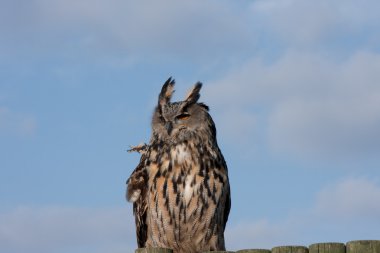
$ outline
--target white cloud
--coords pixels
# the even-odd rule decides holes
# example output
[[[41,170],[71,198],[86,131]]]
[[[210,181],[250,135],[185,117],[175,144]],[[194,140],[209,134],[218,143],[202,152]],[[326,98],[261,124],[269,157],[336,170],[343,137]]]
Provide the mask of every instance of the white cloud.
[[[243,221],[239,224],[229,224],[226,235],[228,248],[234,250],[252,248],[265,248],[269,249],[276,246],[287,245],[308,245],[314,243],[321,242],[336,241],[344,243],[351,240],[368,239],[379,239],[380,233],[378,229],[380,225],[380,186],[378,182],[364,178],[347,178],[334,184],[324,187],[316,196],[312,206],[294,210],[284,210],[279,207],[278,212],[287,212],[288,214],[283,220],[267,220],[266,218],[256,221]]]
[[[253,59],[231,71],[223,79],[212,82],[205,90],[207,96],[211,103],[224,112],[224,117],[238,125],[228,108],[233,108],[237,111],[250,111],[253,118],[257,118],[257,114],[263,116],[255,122],[258,127],[262,129],[267,126],[267,141],[272,149],[282,153],[321,158],[325,157],[360,156],[365,155],[373,156],[380,151],[380,136],[378,132],[380,125],[380,87],[378,83],[380,79],[380,54],[365,52],[358,52],[345,61],[336,61],[315,53],[290,51],[272,64],[267,64],[259,59]],[[257,132],[251,131],[246,138],[252,139]],[[226,129],[224,134],[234,136],[234,132]]]
[[[29,34],[29,30],[33,30],[33,36],[29,42],[29,46],[36,44],[40,49],[49,48],[54,50],[58,45],[63,50],[74,50],[80,47],[82,51],[91,50],[96,50],[98,55],[103,52],[113,52],[130,57],[147,57],[151,60],[158,56],[170,57],[175,56],[184,59],[198,60],[203,59],[208,61],[233,52],[240,52],[251,45],[252,40],[248,25],[242,17],[243,15],[236,10],[231,2],[225,1],[200,1],[182,2],[167,0],[158,2],[149,0],[137,1],[123,1],[119,0],[103,1],[99,0],[95,1],[86,0],[78,1],[69,0],[65,1],[61,0],[57,1],[35,0],[30,8],[32,13],[24,13],[18,4],[12,4],[16,17],[21,15],[27,24],[26,28],[19,27],[15,30],[7,32]],[[8,19],[16,19],[10,15]]]
[[[228,224],[226,234],[226,242],[229,250],[234,250],[250,248],[271,248],[276,246],[294,244],[306,245],[317,242],[336,241],[346,242],[350,240],[361,239],[378,239],[380,235],[378,228],[380,224],[380,186],[378,181],[362,178],[347,178],[332,184],[328,185],[317,193],[312,205],[299,208],[295,210],[285,210],[279,207],[278,212],[286,213],[281,220],[275,220],[264,217],[259,220],[247,220]],[[105,209],[93,208],[58,207],[49,206],[45,207],[22,207],[0,213],[0,248],[1,252],[18,253],[27,251],[31,253],[57,252],[61,253],[92,252],[98,253],[106,251],[113,252],[131,252],[136,248],[135,231],[131,208],[109,208]]]
[[[248,111],[244,111],[239,108],[230,107],[226,109],[223,113],[213,114],[211,110],[217,129],[218,138],[223,139],[225,141],[232,143],[236,142],[238,139],[240,144],[245,146],[252,142],[251,135],[259,130],[256,127],[256,120],[255,116]],[[227,135],[223,135],[223,137],[219,137],[219,133],[226,133],[226,132],[231,134]]]
[[[364,178],[350,178],[339,182],[335,185],[328,186],[320,192],[317,196],[316,204],[314,209],[315,215],[337,222],[349,222],[358,218],[362,220],[371,220],[375,221],[380,219],[380,186],[374,182]]]
[[[15,134],[21,136],[30,136],[35,133],[37,128],[37,124],[36,120],[33,116],[25,114],[12,111],[8,108],[3,106],[2,108],[0,105],[0,135]]]
[[[226,246],[228,250],[233,250],[252,249],[263,248],[270,249],[275,246],[284,245],[292,243],[292,232],[287,229],[281,224],[276,224],[272,223],[267,220],[260,220],[256,222],[248,221],[239,224],[228,226],[225,234],[226,240]]]
[[[221,61],[242,59],[258,53],[272,43],[280,47],[300,48],[323,47],[330,42],[334,45],[344,45],[347,40],[354,40],[354,44],[371,45],[376,48],[380,38],[376,32],[380,25],[380,21],[376,10],[380,8],[379,2],[375,0],[358,1],[328,0],[315,1],[309,0],[262,0],[240,3],[232,1],[202,1],[180,2],[171,0],[157,1],[148,0],[138,1],[128,1],[116,0],[104,1],[100,0],[62,1],[34,0],[27,3],[10,2],[5,4],[0,12],[0,31],[4,32],[3,40],[9,47],[3,50],[5,54],[10,47],[13,53],[21,49],[29,49],[48,50],[56,53],[64,52],[67,57],[67,51],[80,52],[87,52],[89,57],[95,50],[98,57],[100,54],[124,56],[131,58],[146,58],[151,60],[158,57],[162,62],[173,56],[201,65],[217,64]]]
[[[372,38],[373,34],[362,34],[366,29],[380,25],[380,20],[377,14],[376,9],[380,8],[379,2],[374,0],[367,0],[362,2],[358,2],[354,0],[343,1],[337,0],[323,0],[319,1],[307,0],[258,0],[251,3],[251,10],[254,17],[254,21],[258,24],[257,28],[262,31],[266,31],[277,39],[286,42],[291,47],[320,47],[323,41],[341,39],[353,36],[368,36]],[[365,40],[364,44],[368,43]]]
[[[309,80],[300,80],[312,84],[313,91],[297,92],[282,99],[276,104],[273,112],[269,119],[270,124],[269,135],[273,147],[300,154],[329,156],[329,155],[341,157],[347,155],[368,155],[372,156],[380,151],[380,137],[377,130],[380,126],[380,87],[376,84],[380,78],[380,73],[374,69],[380,67],[380,55],[365,53],[358,53],[342,64],[332,64],[328,61],[323,62],[319,65],[315,65],[316,74],[310,72],[307,76]],[[303,72],[304,66],[294,61],[293,68]],[[285,79],[285,83],[290,82]]]
[[[125,252],[132,251],[136,248],[135,235],[135,228],[132,219],[132,212],[130,208],[91,209],[87,208],[63,207],[49,207],[22,207],[0,213],[0,251],[12,253],[26,252],[27,251],[31,253],[74,252]]]

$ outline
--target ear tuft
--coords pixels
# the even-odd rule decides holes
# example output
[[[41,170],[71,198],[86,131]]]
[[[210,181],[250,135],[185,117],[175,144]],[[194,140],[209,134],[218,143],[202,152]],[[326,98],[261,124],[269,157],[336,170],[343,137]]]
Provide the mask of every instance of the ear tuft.
[[[169,78],[164,84],[159,95],[158,104],[160,106],[161,106],[170,102],[170,100],[174,91],[175,80],[170,77]]]
[[[200,95],[199,93],[202,86],[202,84],[201,82],[197,82],[194,86],[192,90],[190,91],[186,97],[185,102],[188,104],[192,104],[197,102],[200,97]]]

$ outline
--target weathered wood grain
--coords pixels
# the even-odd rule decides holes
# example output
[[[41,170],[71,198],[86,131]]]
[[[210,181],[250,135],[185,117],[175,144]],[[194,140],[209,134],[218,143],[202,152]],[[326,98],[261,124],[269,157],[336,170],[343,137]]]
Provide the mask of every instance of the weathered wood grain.
[[[351,241],[347,243],[346,248],[346,252],[349,253],[380,253],[380,240],[362,240],[358,241]]]
[[[309,252],[312,253],[346,253],[346,249],[345,244],[341,243],[317,243],[309,246]]]
[[[276,247],[272,248],[272,253],[307,253],[309,252],[307,247],[301,246],[279,246],[281,247]]]
[[[237,253],[271,253],[271,251],[266,249],[242,249],[244,250],[239,250],[235,252]]]
[[[135,249],[135,253],[173,253],[173,250],[172,249],[160,248],[140,248],[136,250]]]

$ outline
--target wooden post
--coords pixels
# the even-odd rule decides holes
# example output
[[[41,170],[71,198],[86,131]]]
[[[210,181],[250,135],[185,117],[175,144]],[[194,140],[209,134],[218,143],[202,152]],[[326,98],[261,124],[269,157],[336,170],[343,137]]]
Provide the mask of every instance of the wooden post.
[[[162,248],[140,248],[136,250],[135,249],[135,253],[173,253],[173,250],[172,249]]]
[[[308,248],[307,248],[303,246],[279,246],[281,247],[276,247],[272,248],[272,253],[309,253]]]
[[[243,250],[239,250],[235,252],[237,253],[271,253],[271,251],[270,250],[262,249],[247,249]]]
[[[317,243],[309,246],[309,252],[312,253],[346,253],[346,249],[345,244],[341,243]]]
[[[201,252],[204,253],[235,253],[232,251],[207,251],[205,252]]]
[[[348,242],[346,246],[347,250],[347,253],[379,253],[380,251],[380,240],[362,240],[360,241],[352,241]]]

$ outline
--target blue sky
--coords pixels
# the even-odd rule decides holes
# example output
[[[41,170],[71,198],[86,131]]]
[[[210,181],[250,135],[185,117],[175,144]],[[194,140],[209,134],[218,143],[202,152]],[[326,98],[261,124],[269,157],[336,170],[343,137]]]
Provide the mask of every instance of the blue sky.
[[[228,163],[232,192],[232,209],[226,233],[227,248],[231,250],[247,248],[271,248],[276,246],[333,241],[344,242],[361,239],[380,239],[380,31],[379,2],[375,0],[319,0],[193,1],[189,2],[169,1],[82,0],[28,1],[0,0],[0,252],[28,253],[131,252],[136,248],[131,204],[124,201],[125,182],[139,160],[138,155],[125,152],[129,147],[150,140],[150,119],[161,85],[171,75],[177,80],[175,99],[180,100],[196,81],[204,82],[200,100],[209,105],[218,130],[218,142]]]

